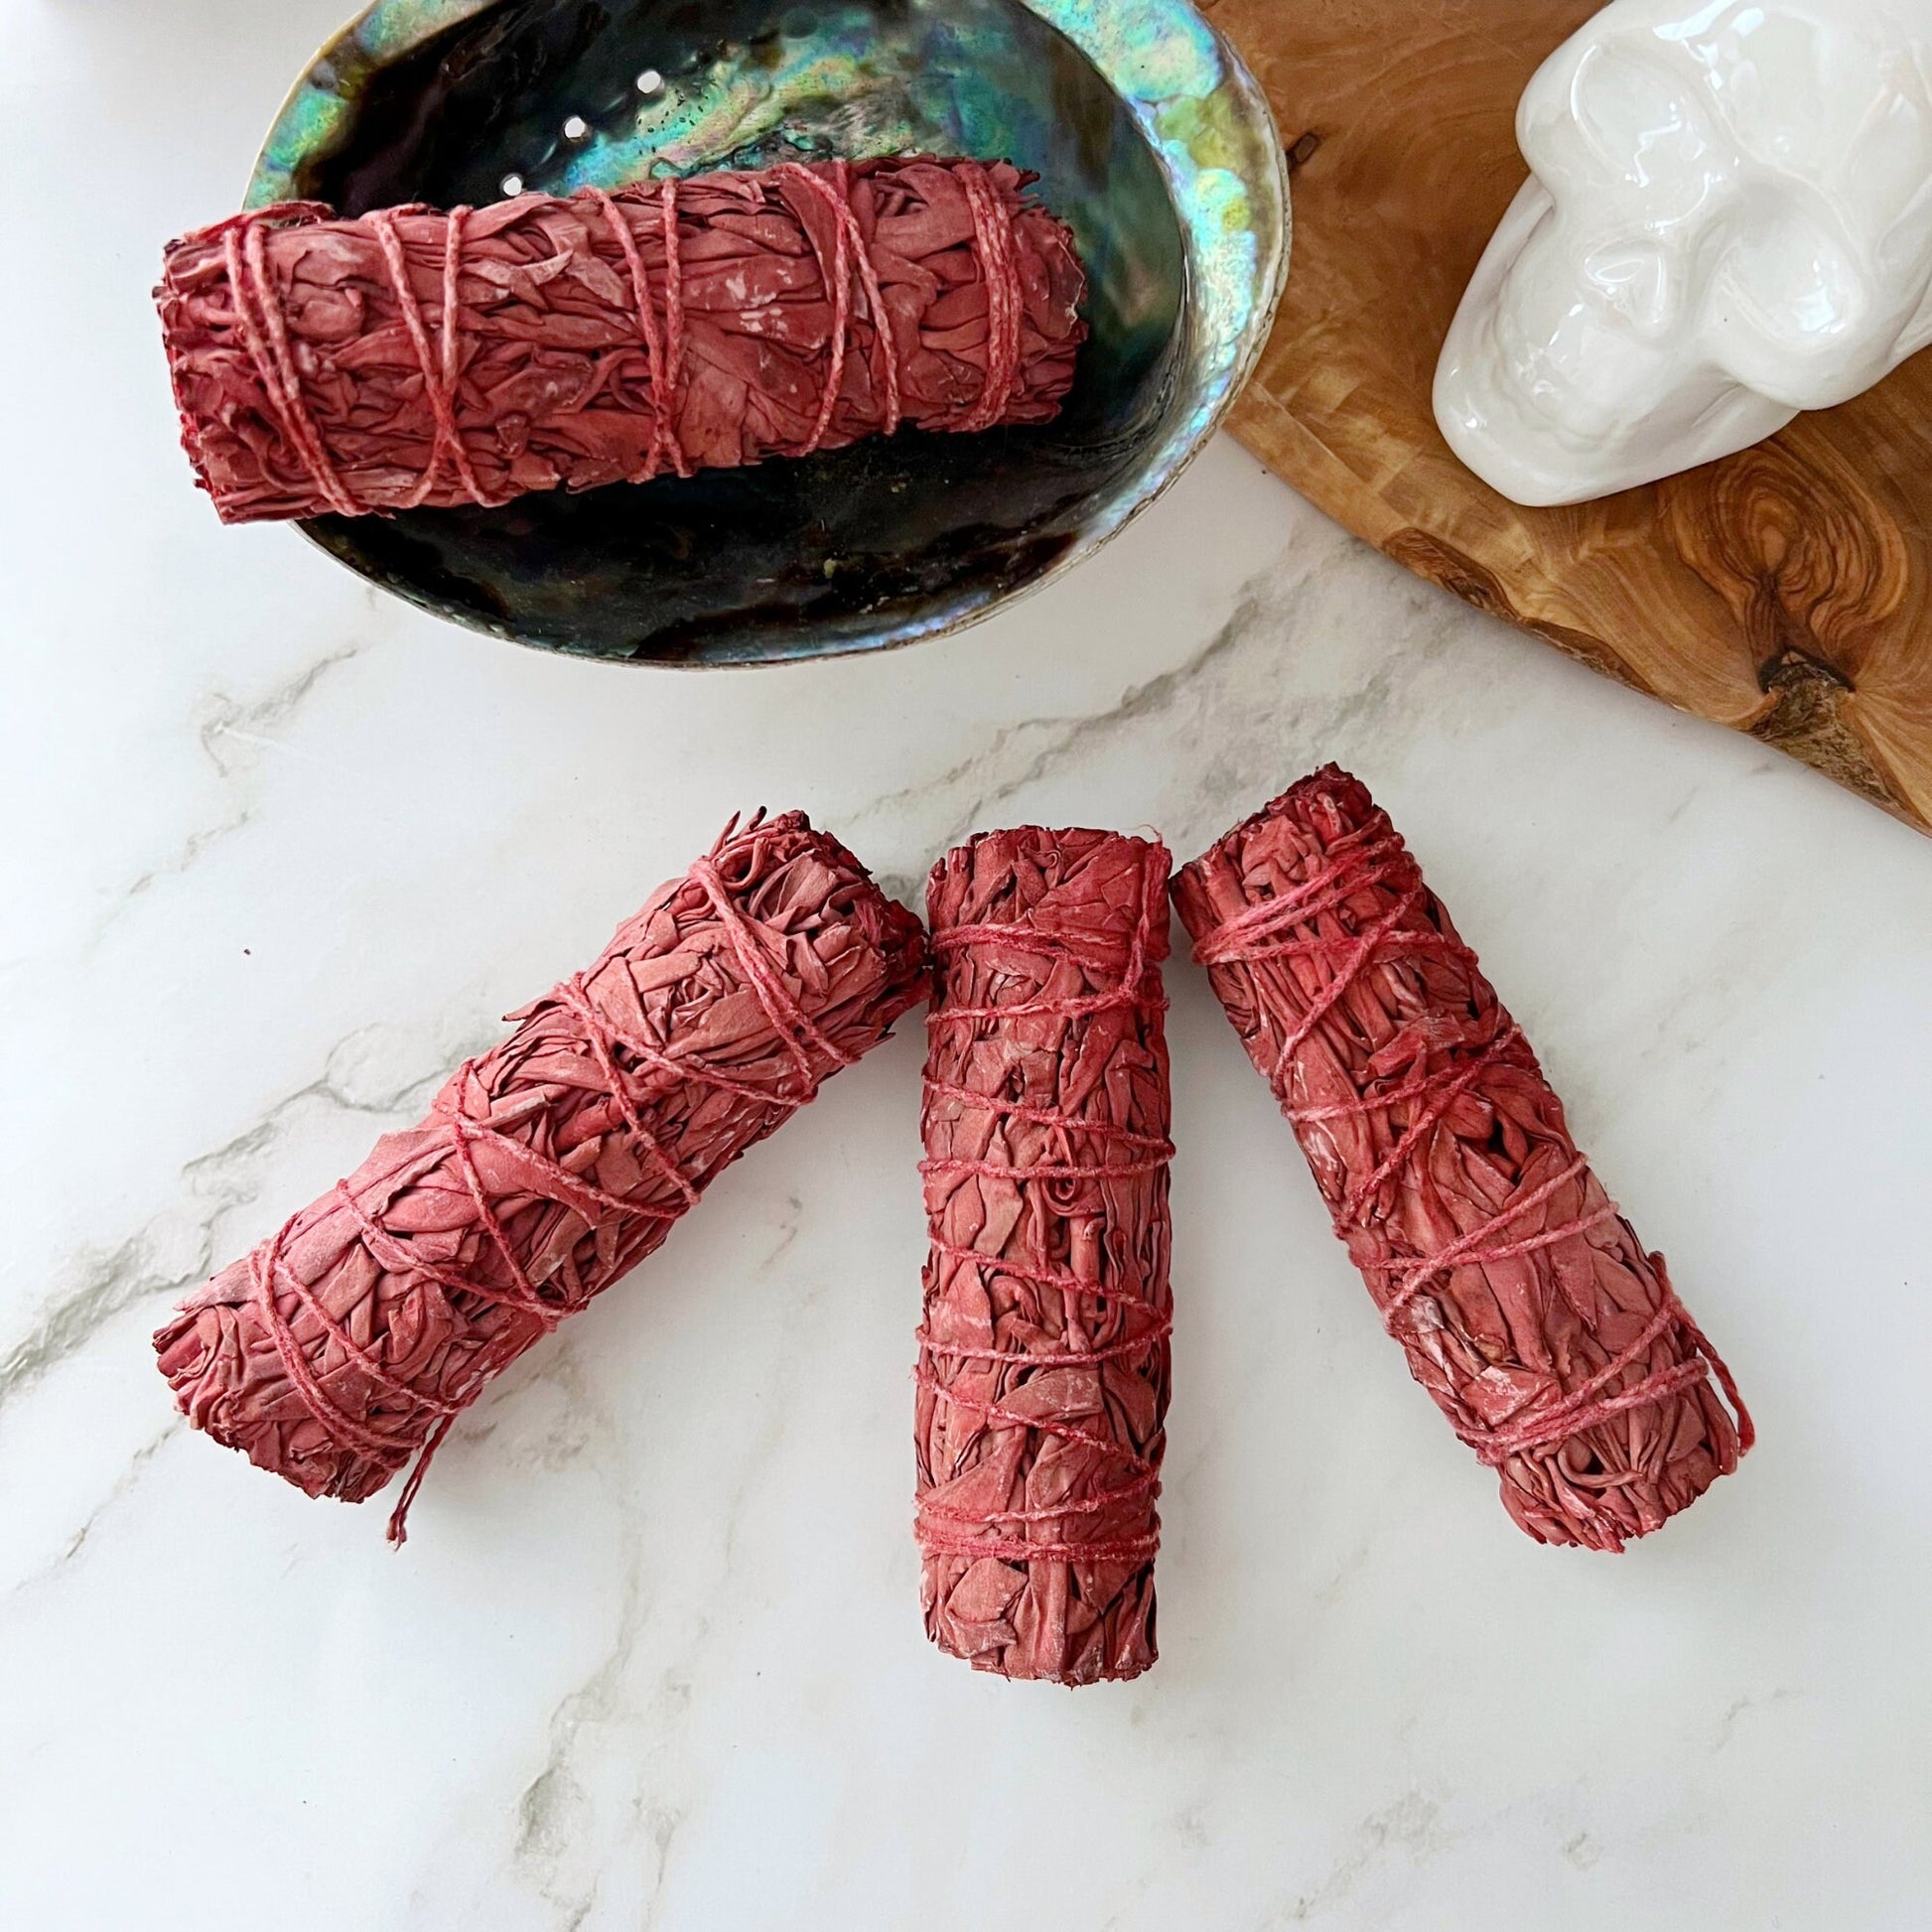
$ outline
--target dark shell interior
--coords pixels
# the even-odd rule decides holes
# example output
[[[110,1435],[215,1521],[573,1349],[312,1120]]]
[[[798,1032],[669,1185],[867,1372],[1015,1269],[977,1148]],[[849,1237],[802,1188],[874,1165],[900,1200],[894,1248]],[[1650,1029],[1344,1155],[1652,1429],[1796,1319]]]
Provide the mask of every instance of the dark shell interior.
[[[534,495],[498,509],[422,509],[385,518],[318,518],[304,527],[320,544],[368,578],[437,613],[530,644],[603,658],[705,664],[788,658],[887,645],[951,627],[1041,577],[1092,533],[1109,531],[1167,477],[1151,474],[1186,360],[1185,257],[1179,224],[1155,154],[1101,73],[1070,42],[1016,0],[848,0],[816,7],[762,0],[505,0],[338,84],[353,109],[328,142],[290,158],[289,187],[351,213],[410,201],[442,206],[501,200],[506,177],[545,192],[820,153],[957,152],[1012,159],[1040,175],[1035,193],[1073,227],[1090,280],[1088,341],[1069,402],[1053,425],[963,436],[907,432],[819,457],[584,492]]]

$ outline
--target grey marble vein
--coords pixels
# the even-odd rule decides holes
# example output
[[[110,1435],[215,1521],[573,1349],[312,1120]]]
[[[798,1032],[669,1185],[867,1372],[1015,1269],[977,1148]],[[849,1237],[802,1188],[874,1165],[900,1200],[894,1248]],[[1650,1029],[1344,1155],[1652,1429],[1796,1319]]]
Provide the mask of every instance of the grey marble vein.
[[[202,702],[195,725],[196,742],[223,785],[224,808],[209,822],[190,830],[171,854],[144,869],[121,891],[85,940],[84,952],[95,951],[115,926],[157,884],[187,875],[209,850],[252,824],[258,801],[233,791],[230,781],[256,767],[261,750],[278,745],[275,734],[288,731],[311,696],[332,672],[362,655],[367,645],[353,640],[315,659],[256,698],[243,700],[217,690]]]
[[[1097,743],[1114,738],[1137,722],[1160,717],[1196,678],[1243,643],[1269,610],[1260,585],[1245,586],[1232,616],[1180,665],[1128,688],[1114,705],[1100,712],[1025,720],[999,729],[985,745],[937,775],[877,800],[860,814],[861,819],[895,818],[936,802],[953,814],[948,828],[934,839],[935,854],[951,848],[976,830],[990,828],[994,810],[1072,761]]]
[[[447,1068],[411,1069],[391,1088],[354,1092],[342,1071],[361,1036],[360,1030],[332,1050],[321,1076],[286,1096],[227,1142],[188,1163],[181,1171],[183,1207],[167,1207],[112,1249],[79,1255],[69,1266],[66,1281],[38,1311],[26,1331],[0,1355],[0,1413],[81,1349],[105,1326],[128,1311],[161,1298],[179,1296],[206,1280],[221,1262],[216,1239],[229,1212],[255,1199],[263,1169],[292,1126],[320,1107],[387,1121],[414,1109],[445,1076]]]
[[[604,1653],[592,1671],[558,1703],[549,1721],[546,1757],[516,1798],[510,1865],[553,1910],[557,1932],[577,1932],[597,1905],[600,1887],[596,1802],[580,1778],[579,1756],[598,1733],[624,1721],[627,1677],[648,1616],[643,1556],[634,1510],[623,1509],[619,1519],[623,1582],[616,1624]]]
[[[1579,1871],[1587,1871],[1601,1859],[1603,1851],[1601,1843],[1587,1830],[1578,1832],[1563,1845],[1563,1855]]]
[[[65,1577],[89,1543],[102,1521],[139,1485],[158,1453],[189,1428],[185,1419],[176,1415],[133,1453],[105,1495],[89,1511],[55,1560],[7,1588],[8,1597],[29,1591],[57,1578]]]
[[[791,1384],[787,1378],[778,1379],[771,1399],[759,1403],[757,1425],[745,1438],[746,1449],[722,1521],[720,1543],[725,1573],[732,1571],[745,1514],[749,1506],[754,1478],[778,1452],[783,1446],[788,1410],[784,1397]],[[796,1192],[787,1193],[773,1240],[755,1273],[765,1275],[799,1238],[806,1204]],[[780,1366],[786,1360],[790,1338],[820,1297],[824,1283],[815,1281],[796,1297],[788,1298],[778,1325],[774,1354]]]
[[[1793,1687],[1775,1687],[1763,1693],[1737,1697],[1725,1709],[1719,1721],[1712,1749],[1715,1753],[1726,1749],[1732,1742],[1741,1720],[1752,1714],[1761,1714],[1800,1695]]]
[[[1331,1866],[1315,1885],[1300,1894],[1286,1912],[1265,1922],[1270,1926],[1310,1924],[1349,1899],[1365,1877],[1393,1854],[1404,1855],[1417,1868],[1449,1847],[1456,1837],[1444,1826],[1441,1803],[1418,1791],[1411,1791],[1364,1819]]]
[[[1227,617],[1174,666],[1128,687],[1114,703],[1092,713],[1026,719],[997,729],[975,750],[934,776],[868,802],[856,818],[943,826],[927,841],[936,853],[971,833],[1038,810],[1030,797],[1128,750],[1137,753],[1138,797],[1114,814],[1157,826],[1181,860],[1313,765],[1370,752],[1379,761],[1398,758],[1423,720],[1464,716],[1472,699],[1462,680],[1445,675],[1458,636],[1478,621],[1421,587],[1363,544],[1323,524],[1275,564],[1240,584]],[[1359,627],[1354,612],[1376,606],[1382,615],[1374,628]]]
[[[699,1617],[667,1661],[653,1672],[639,1670],[651,1614],[650,1583],[670,1557],[647,1546],[648,1508],[629,1490],[614,1450],[621,1440],[615,1417],[602,1407],[567,1344],[546,1351],[542,1374],[562,1381],[613,1491],[622,1585],[613,1630],[594,1668],[557,1703],[549,1721],[545,1756],[516,1797],[509,1866],[552,1911],[557,1932],[573,1932],[597,1919],[615,1840],[627,1862],[643,1861],[642,1929],[660,1923],[673,1851],[684,1813],[670,1778],[650,1773],[658,1745],[694,1717],[693,1680],[712,1630],[709,1617]],[[739,1531],[756,1480],[785,1446],[788,1410],[781,1381],[734,1455],[729,1488],[711,1544],[721,1576],[730,1574]],[[764,1277],[796,1243],[807,1205],[795,1191],[779,1202],[768,1242],[750,1272]],[[766,1346],[780,1364],[791,1352],[787,1337],[815,1305],[824,1285],[814,1281],[788,1300]],[[631,1760],[620,1782],[629,1796],[619,1800],[596,1774],[615,1760]]]

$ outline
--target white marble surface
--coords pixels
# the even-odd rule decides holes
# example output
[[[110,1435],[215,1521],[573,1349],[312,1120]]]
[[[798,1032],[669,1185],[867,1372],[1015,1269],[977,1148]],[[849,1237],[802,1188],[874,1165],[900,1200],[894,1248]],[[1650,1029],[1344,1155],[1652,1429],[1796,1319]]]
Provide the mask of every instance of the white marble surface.
[[[1223,443],[1128,538],[1054,590],[964,636],[871,662],[697,677],[559,662],[473,637],[378,599],[287,531],[218,529],[180,462],[146,294],[161,239],[226,206],[268,110],[341,0],[4,0],[0,21],[5,258],[58,261],[66,279],[0,307],[11,452],[0,518],[4,1260],[0,1262],[0,1923],[23,1932],[567,1932],[1054,1925],[1089,1932],[1696,1928],[1696,1932],[1919,1932],[1930,1922],[1926,1248],[1932,847],[1769,752],[1650,705],[1428,591],[1340,535]],[[1174,972],[1177,1326],[1159,1669],[1137,1685],[1069,1693],[979,1678],[924,1644],[908,1526],[911,1334],[920,1262],[914,1026],[729,1176],[659,1258],[497,1385],[440,1456],[401,1556],[383,1548],[379,1511],[308,1502],[176,1423],[145,1342],[165,1305],[349,1164],[511,1005],[575,964],[744,804],[805,805],[899,883],[965,830],[1028,817],[1160,827],[1186,854],[1282,782],[1330,755],[1355,765],[1390,805],[1550,1063],[1585,1141],[1738,1370],[1764,1435],[1741,1474],[1622,1560],[1541,1550],[1520,1537],[1380,1333],[1269,1100],[1192,970]]]

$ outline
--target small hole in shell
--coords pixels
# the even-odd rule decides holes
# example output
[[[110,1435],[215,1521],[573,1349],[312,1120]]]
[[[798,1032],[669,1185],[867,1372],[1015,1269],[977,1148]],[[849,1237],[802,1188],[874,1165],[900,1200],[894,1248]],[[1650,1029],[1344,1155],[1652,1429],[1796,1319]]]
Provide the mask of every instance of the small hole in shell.
[[[646,69],[637,74],[634,84],[637,92],[647,98],[653,97],[662,92],[665,84],[663,76],[656,69]]]
[[[514,199],[524,192],[524,181],[520,175],[512,172],[502,177],[500,184],[501,194],[507,199]]]
[[[565,139],[574,142],[581,142],[590,134],[589,122],[582,115],[572,115],[563,124],[563,134]]]

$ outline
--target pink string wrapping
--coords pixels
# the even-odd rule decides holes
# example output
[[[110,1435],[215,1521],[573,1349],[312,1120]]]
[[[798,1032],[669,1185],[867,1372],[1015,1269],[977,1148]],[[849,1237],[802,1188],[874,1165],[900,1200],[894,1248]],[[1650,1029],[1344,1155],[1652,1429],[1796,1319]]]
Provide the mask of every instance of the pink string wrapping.
[[[932,1226],[916,1383],[921,1398],[920,1476],[915,1528],[925,1566],[928,1625],[937,1641],[986,1669],[1072,1682],[1135,1674],[1153,1660],[1152,1569],[1160,1538],[1156,1506],[1172,1316],[1166,1281],[1166,1068],[1159,962],[1166,948],[1166,850],[1096,833],[1051,834],[1031,830],[979,839],[936,869],[929,895],[932,948],[940,966],[925,1089],[928,1158],[921,1163]],[[959,920],[960,882],[977,868],[981,897],[1020,846],[1031,848],[1015,877],[1039,869],[1060,878],[1062,907],[1090,889],[1130,896],[1131,920],[1111,946],[1088,932],[1049,931],[1019,894],[1002,920]],[[1054,1413],[1023,1395],[1037,1377],[1082,1370],[1128,1378],[1154,1392],[1153,1431],[1141,1442],[1108,1406]],[[1141,1070],[1160,1133],[1127,1123],[1098,1079],[1071,1098],[1042,1099],[1037,1089],[1089,1055],[1123,1050]],[[981,1227],[1004,1199],[1015,1204],[1014,1240],[996,1235],[990,1247],[948,1236],[953,1221]],[[1015,1244],[1052,1242],[1055,1226],[1093,1250],[1094,1266],[1080,1269]],[[1012,1461],[1002,1494],[960,1508],[947,1497]],[[957,1324],[1006,1297],[1012,1306],[985,1339],[965,1339]],[[1042,1443],[1086,1453],[1082,1478],[1055,1494],[1060,1465]],[[966,984],[1016,988],[1013,997],[963,997]],[[1024,1065],[1035,1069],[1021,1095],[1004,1090]],[[1128,1257],[1151,1254],[1142,1279]],[[1029,977],[1052,990],[1024,993]]]
[[[609,1091],[654,1164],[683,1197],[677,1207],[653,1208],[585,1183],[555,1163],[455,1110],[455,1103],[443,1099],[436,1110],[448,1123],[450,1146],[475,1202],[479,1219],[511,1276],[513,1292],[486,1287],[476,1279],[415,1263],[416,1270],[452,1291],[463,1291],[535,1317],[546,1333],[583,1304],[546,1301],[505,1232],[477,1171],[471,1143],[485,1140],[530,1171],[530,1188],[587,1216],[641,1212],[669,1224],[698,1199],[697,1191],[639,1119],[614,1054],[629,1043],[582,997],[580,981],[563,1003],[582,1027],[585,1043],[609,1082]],[[817,1080],[806,1046],[815,1047],[834,1067],[853,1064],[855,1057],[832,1043],[787,994],[717,872],[708,858],[693,867],[759,1001],[799,1071],[794,1092],[758,1097],[801,1106],[815,1095]],[[268,1242],[258,1274],[258,1302],[262,1317],[302,1398],[329,1432],[368,1453],[409,1447],[410,1438],[369,1431],[328,1398],[297,1353],[272,1292],[286,1225]],[[423,1400],[374,1362],[299,1282],[282,1269],[281,1278],[350,1359],[392,1392],[409,1400]],[[423,1450],[387,1527],[392,1544],[406,1540],[406,1513],[438,1445],[440,1434]],[[679,1065],[684,1077],[743,1096],[747,1090],[688,1058]],[[456,1398],[431,1397],[425,1405],[450,1418],[482,1392],[479,1375]],[[382,1234],[345,1180],[336,1187],[367,1234]],[[452,1084],[461,1088],[473,1063],[466,1063]]]
[[[223,243],[232,298],[246,346],[262,385],[309,477],[330,506],[340,514],[356,515],[362,507],[338,475],[306,405],[288,340],[286,320],[264,266],[264,222],[259,218],[244,215],[225,228]]]
[[[659,215],[666,262],[665,320],[660,328],[650,288],[647,271],[633,232],[616,202],[602,189],[591,191],[626,263],[646,356],[652,403],[653,429],[641,482],[651,481],[661,472],[667,451],[676,475],[690,475],[688,462],[673,429],[674,405],[681,373],[682,349],[681,320],[682,302],[677,235],[675,180],[666,180],[659,195]]]
[[[1355,781],[1329,766],[1249,821],[1177,877],[1174,897],[1219,994],[1311,1157],[1340,1235],[1368,1281],[1385,1322],[1463,1440],[1485,1464],[1505,1471],[1505,1501],[1532,1535],[1611,1549],[1657,1525],[1751,1446],[1755,1432],[1728,1370],[1678,1301],[1660,1255],[1645,1255],[1574,1147],[1520,1028],[1502,1011],[1388,819]],[[1451,1282],[1568,1252],[1573,1272],[1587,1248],[1626,1298],[1655,1304],[1635,1335],[1566,1389],[1563,1376],[1523,1366],[1509,1413],[1491,1420],[1471,1405],[1495,1367],[1500,1338],[1473,1340],[1456,1372],[1446,1370],[1444,1333],[1456,1329],[1456,1304],[1432,1300],[1429,1321],[1417,1324],[1417,1305]],[[1503,1092],[1525,1086],[1542,1105],[1534,1124],[1561,1165],[1534,1184],[1520,1184],[1470,1228],[1414,1253],[1394,1205],[1440,1185],[1447,1135],[1459,1108],[1495,1109]],[[1716,1377],[1736,1421],[1699,1405],[1709,1443],[1675,1483],[1655,1466],[1656,1490],[1632,1516],[1618,1490],[1638,1487],[1609,1466],[1592,1478],[1578,1459],[1615,1453],[1592,1433],[1638,1409],[1661,1409]],[[1427,1070],[1387,1085],[1377,1069],[1400,1057],[1399,1040],[1379,1037],[1368,1061],[1364,1015],[1379,1029],[1411,1028]],[[1652,1461],[1671,1455],[1677,1432],[1661,1424],[1644,1449]],[[1330,1092],[1340,1078],[1363,1082],[1350,1098],[1308,1100],[1308,1092]],[[1552,1223],[1515,1233],[1559,1200],[1573,1204]],[[1545,1469],[1525,1470],[1524,1459],[1548,1449]],[[1561,1270],[1547,1279],[1560,1297],[1572,1278]],[[1370,1160],[1357,1147],[1385,1147]]]
[[[418,507],[433,491],[446,449],[465,492],[478,507],[493,507],[514,496],[490,497],[477,478],[456,419],[455,397],[465,359],[460,279],[470,207],[449,209],[437,334],[441,350],[432,347],[430,323],[410,276],[395,218],[400,209],[376,209],[363,218],[377,237],[405,329],[419,360],[435,433],[421,481],[399,507]],[[336,470],[302,398],[300,374],[289,353],[287,323],[279,290],[265,268],[262,237],[266,227],[286,223],[292,210],[286,206],[245,213],[229,231],[229,275],[250,351],[264,385],[282,405],[284,426],[319,491],[340,515],[365,515],[372,506],[357,499]],[[652,481],[668,458],[679,477],[692,474],[675,429],[683,329],[677,217],[677,180],[666,179],[656,194],[667,264],[661,327],[636,239],[616,199],[599,187],[584,192],[599,208],[628,270],[650,378],[653,425],[647,464],[638,481]],[[835,290],[835,330],[830,373],[817,426],[802,455],[816,449],[829,423],[842,372],[849,320],[846,238],[842,225],[837,265],[827,278]],[[847,205],[801,166],[784,169],[833,202],[848,225],[853,220]],[[256,316],[265,322],[269,347],[262,348]],[[897,404],[897,366],[890,381]],[[315,205],[295,205],[306,214]]]
[[[704,1007],[688,1006],[687,1032],[656,1040],[613,1017],[611,991],[594,991],[593,977],[630,968],[625,933],[598,966],[565,982],[529,1012],[538,1034],[513,1035],[494,1059],[572,1069],[562,1089],[549,1077],[522,1086],[483,1059],[464,1063],[406,1142],[409,1173],[450,1176],[467,1195],[483,1251],[450,1264],[384,1222],[396,1203],[395,1163],[380,1148],[360,1172],[288,1221],[249,1257],[231,1294],[220,1277],[156,1337],[163,1364],[192,1418],[314,1492],[365,1494],[411,1455],[417,1457],[388,1526],[391,1541],[404,1541],[407,1512],[452,1421],[514,1354],[584,1306],[661,1238],[726,1162],[811,1099],[826,1075],[852,1063],[923,990],[923,941],[912,915],[885,900],[845,853],[794,815],[766,823],[760,814],[687,874],[746,991],[769,1026],[774,1078],[749,1081],[713,1063],[700,1030]],[[792,977],[745,912],[745,894],[824,891],[817,882],[860,882],[849,931],[868,945],[814,969],[826,1006],[807,1012]],[[365,1463],[339,1471],[312,1448],[301,1470],[277,1458],[280,1432],[243,1438],[248,1394],[229,1385],[227,1364],[248,1354],[244,1329],[265,1336],[290,1392],[335,1451]],[[433,1295],[466,1313],[476,1344],[438,1358],[433,1378],[397,1365],[415,1357],[396,1335],[424,1325],[421,1298]],[[543,1205],[577,1218],[599,1246],[590,1269],[536,1271],[532,1210]],[[361,1266],[357,1252],[401,1287],[387,1320],[387,1357],[365,1330],[366,1299],[338,1291]],[[355,1229],[334,1266],[307,1280],[287,1255],[340,1212]],[[568,1093],[574,1122],[611,1125],[560,1159],[539,1146],[558,1092]],[[698,971],[701,956],[664,921],[679,888],[668,888],[636,923]],[[630,1158],[615,1165],[635,1180],[619,1191],[589,1176],[586,1156],[605,1166],[620,1143]],[[705,1133],[670,1142],[646,1115],[711,1121]],[[518,1326],[484,1334],[488,1309],[516,1317]],[[746,1060],[742,1021],[718,1038]],[[724,1111],[703,1104],[707,1092],[736,1103]],[[266,1390],[268,1414],[283,1400]]]
[[[523,492],[513,481],[494,493],[481,480],[463,423],[462,382],[479,345],[478,315],[462,298],[463,277],[481,287],[465,249],[476,209],[457,207],[448,213],[434,313],[412,275],[398,216],[434,214],[423,207],[381,209],[361,218],[377,245],[396,312],[416,363],[432,435],[420,475],[401,493],[373,498],[353,486],[311,406],[282,286],[267,264],[265,239],[275,229],[330,221],[331,211],[318,204],[290,204],[233,216],[190,241],[220,241],[238,338],[277,426],[319,505],[345,516],[412,508],[444,495],[445,471],[464,501],[494,507]],[[808,219],[798,218],[833,309],[819,397],[808,433],[781,453],[806,458],[824,447],[844,393],[858,316],[870,323],[867,355],[883,408],[880,433],[894,434],[903,419],[906,378],[900,345],[869,241],[853,207],[853,169],[845,163],[791,163],[754,175],[707,177],[712,188],[737,192],[747,208],[782,207],[781,190],[794,195],[794,211],[816,205],[830,224],[829,251]],[[650,481],[666,468],[687,477],[695,466],[682,438],[688,326],[679,220],[680,183],[671,179],[611,194],[597,187],[582,191],[622,263],[647,371],[651,425],[642,465],[630,480]],[[971,222],[971,253],[987,304],[984,380],[944,418],[924,420],[927,428],[980,432],[1003,420],[1020,388],[1026,298],[1014,237],[1015,209],[980,163],[944,163],[956,176]],[[628,209],[653,203],[665,260],[662,284],[654,288]],[[207,424],[186,423],[191,453],[202,463]],[[587,408],[614,378],[604,367],[577,406]],[[541,208],[547,198],[529,195],[520,202]],[[502,225],[491,209],[490,234]]]

